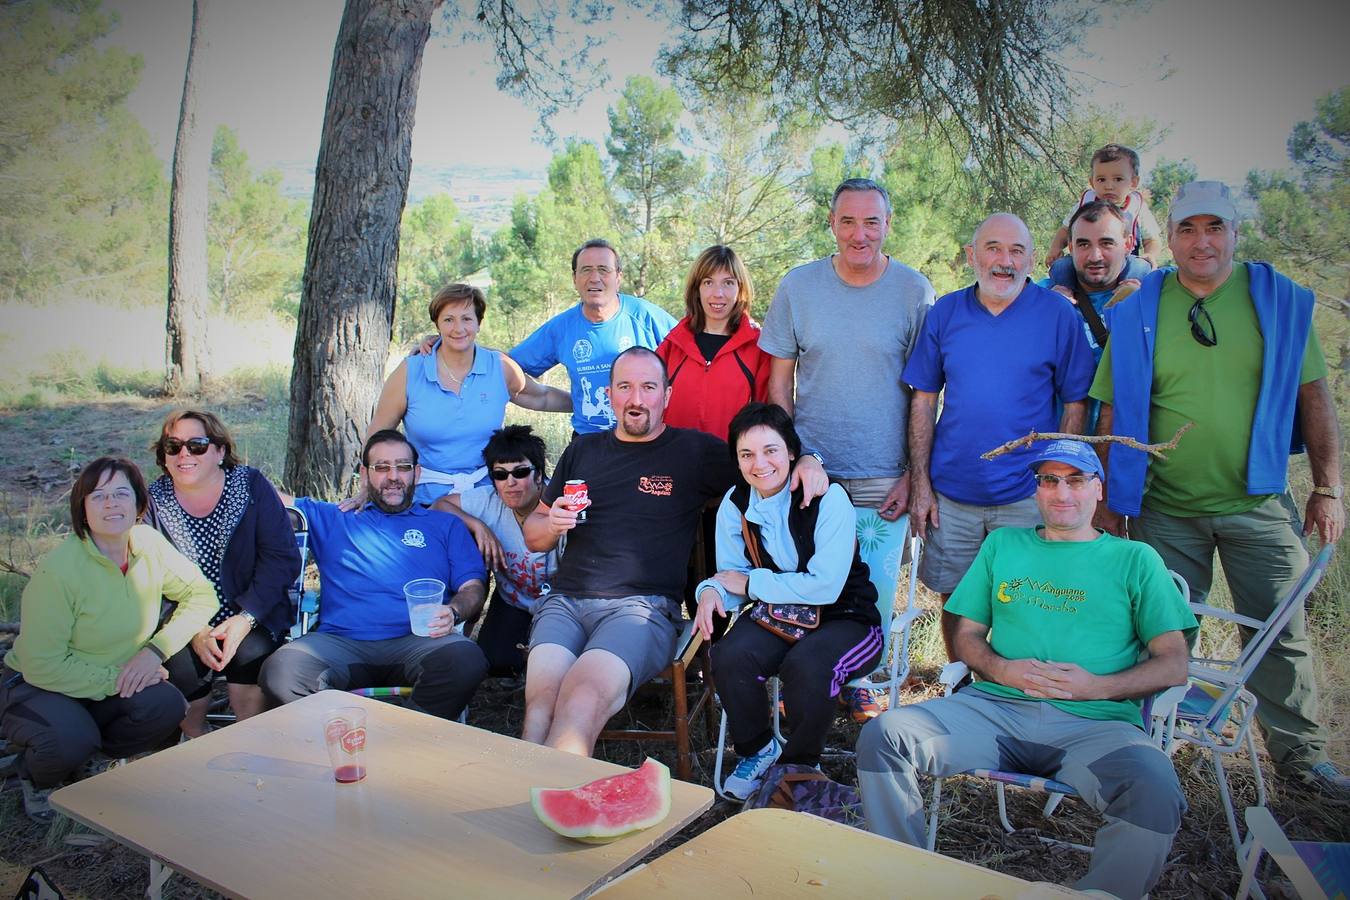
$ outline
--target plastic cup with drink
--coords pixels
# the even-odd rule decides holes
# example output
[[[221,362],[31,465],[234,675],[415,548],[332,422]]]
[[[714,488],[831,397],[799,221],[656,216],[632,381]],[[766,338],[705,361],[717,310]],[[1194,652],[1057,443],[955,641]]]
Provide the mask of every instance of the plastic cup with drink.
[[[325,720],[324,735],[336,782],[353,783],[361,780],[367,775],[364,754],[367,736],[365,708],[357,707],[341,707],[330,712]]]
[[[412,634],[420,636],[429,636],[432,620],[440,609],[446,586],[444,582],[433,578],[419,578],[406,583],[403,588],[408,609]]]

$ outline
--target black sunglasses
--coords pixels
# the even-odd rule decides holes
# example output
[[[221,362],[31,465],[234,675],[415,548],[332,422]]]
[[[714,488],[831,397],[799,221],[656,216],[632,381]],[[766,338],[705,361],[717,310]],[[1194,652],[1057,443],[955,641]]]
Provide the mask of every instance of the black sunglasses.
[[[1217,335],[1214,323],[1210,315],[1204,306],[1204,299],[1197,299],[1190,309],[1188,315],[1192,337],[1201,345],[1207,347],[1213,347],[1217,345]]]
[[[171,437],[163,439],[161,446],[166,456],[177,456],[182,448],[186,447],[191,455],[200,456],[206,453],[212,444],[211,438],[205,437],[196,437],[185,440]]]
[[[513,477],[519,480],[528,477],[534,470],[532,465],[522,465],[509,470],[503,469],[491,469],[490,476],[493,481],[505,481],[509,477]]]

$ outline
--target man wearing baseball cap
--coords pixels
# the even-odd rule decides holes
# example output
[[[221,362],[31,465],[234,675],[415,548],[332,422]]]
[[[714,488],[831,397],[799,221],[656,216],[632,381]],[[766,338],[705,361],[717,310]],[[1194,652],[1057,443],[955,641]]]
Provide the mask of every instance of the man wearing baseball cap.
[[[1045,524],[1032,528],[1001,528],[990,533],[944,609],[958,617],[953,642],[955,653],[979,678],[973,685],[948,697],[889,710],[863,728],[856,748],[859,783],[868,828],[875,833],[923,847],[926,823],[918,773],[940,777],[977,768],[1011,769],[1067,782],[1105,817],[1087,874],[1073,887],[1104,890],[1123,898],[1143,897],[1160,876],[1186,804],[1171,762],[1142,731],[1140,699],[1187,681],[1188,637],[1197,623],[1154,549],[1098,531],[1091,523],[1102,493],[1102,469],[1096,454],[1083,441],[1061,440],[1044,445],[1029,464],[1036,480],[1035,500]]]
[[[1103,402],[1097,433],[1126,435],[1143,442],[1167,441],[1185,422],[1195,423],[1165,459],[1151,459],[1141,451],[1114,443],[1109,452],[1107,503],[1098,523],[1119,534],[1126,515],[1131,535],[1146,541],[1189,583],[1193,598],[1202,602],[1212,586],[1214,553],[1218,552],[1238,613],[1263,621],[1309,563],[1303,539],[1316,530],[1324,543],[1337,542],[1343,531],[1340,436],[1324,358],[1313,324],[1314,293],[1261,262],[1234,265],[1238,214],[1226,184],[1198,180],[1180,187],[1168,216],[1168,237],[1176,268],[1158,270],[1144,279],[1139,290],[1115,308],[1111,338],[1089,395]],[[1257,714],[1275,770],[1322,793],[1350,798],[1350,780],[1328,760],[1303,610],[1299,610],[1246,685],[1258,698]],[[1288,458],[1306,447],[1314,485],[1301,520],[1287,485]]]

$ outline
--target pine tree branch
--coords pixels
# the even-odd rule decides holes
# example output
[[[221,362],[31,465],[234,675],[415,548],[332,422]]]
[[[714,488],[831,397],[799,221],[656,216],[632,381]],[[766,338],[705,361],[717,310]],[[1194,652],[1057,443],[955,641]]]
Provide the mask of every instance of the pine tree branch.
[[[1057,432],[1042,433],[1033,431],[1024,436],[1008,442],[980,455],[982,459],[988,460],[1020,448],[1029,446],[1035,442],[1057,440],[1076,440],[1091,444],[1115,443],[1145,452],[1159,459],[1166,458],[1165,451],[1177,448],[1181,435],[1194,426],[1194,422],[1188,422],[1181,426],[1171,440],[1164,443],[1144,444],[1126,436],[1118,435],[1081,435]]]

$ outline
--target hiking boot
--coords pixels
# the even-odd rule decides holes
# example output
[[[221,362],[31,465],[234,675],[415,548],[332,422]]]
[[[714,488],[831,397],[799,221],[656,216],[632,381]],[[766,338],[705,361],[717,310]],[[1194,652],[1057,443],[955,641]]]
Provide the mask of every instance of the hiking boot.
[[[49,798],[53,788],[39,789],[27,778],[20,776],[19,780],[22,790],[24,810],[29,819],[38,824],[49,824],[56,818],[56,811],[50,806]]]
[[[1324,760],[1299,775],[1304,786],[1311,791],[1327,799],[1342,801],[1350,801],[1350,777],[1340,772],[1334,763]]]
[[[726,780],[723,786],[724,793],[739,800],[744,801],[756,790],[765,773],[778,759],[781,753],[781,748],[776,740],[771,739],[767,745],[754,755],[741,758],[733,772]]]
[[[840,692],[839,697],[840,704],[846,707],[853,721],[863,724],[881,714],[888,704],[885,693],[879,696],[869,689],[844,687]]]

